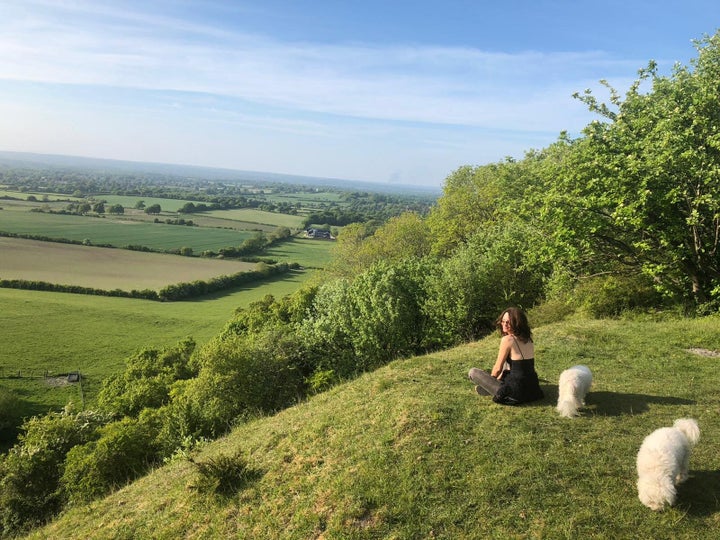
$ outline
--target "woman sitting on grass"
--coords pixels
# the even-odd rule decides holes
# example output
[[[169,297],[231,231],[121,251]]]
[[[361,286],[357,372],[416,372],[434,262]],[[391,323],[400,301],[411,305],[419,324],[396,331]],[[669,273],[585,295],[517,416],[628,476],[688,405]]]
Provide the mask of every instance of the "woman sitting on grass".
[[[539,385],[539,381],[534,365],[534,344],[532,340],[532,334],[526,314],[520,309],[512,307],[504,310],[496,322],[502,337],[497,358],[490,374],[478,368],[470,368],[468,375],[470,380],[476,384],[475,390],[482,395],[492,395],[494,402],[507,405],[513,405],[542,399],[544,395]]]

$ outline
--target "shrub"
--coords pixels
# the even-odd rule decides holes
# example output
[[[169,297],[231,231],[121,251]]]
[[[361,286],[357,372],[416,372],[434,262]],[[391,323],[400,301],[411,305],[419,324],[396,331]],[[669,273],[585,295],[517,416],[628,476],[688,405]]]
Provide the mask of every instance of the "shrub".
[[[189,338],[180,342],[175,346],[162,349],[143,349],[127,359],[125,372],[106,378],[98,395],[98,403],[103,409],[119,415],[135,416],[144,408],[158,408],[169,401],[170,389],[175,381],[189,378],[195,374],[190,365],[190,357],[195,348],[195,342]]]
[[[201,493],[227,497],[235,494],[259,474],[250,468],[242,453],[238,452],[232,456],[220,455],[203,462],[193,462],[198,473],[198,478],[193,487]]]
[[[185,431],[184,435],[215,437],[229,430],[240,415],[257,412],[273,412],[288,406],[303,395],[303,376],[297,367],[303,362],[304,350],[293,333],[288,329],[277,329],[244,337],[232,335],[211,341],[199,351],[194,359],[199,367],[199,376],[177,387],[169,413],[174,416],[176,424]]]
[[[420,352],[424,346],[424,338],[428,321],[423,312],[423,306],[426,300],[425,280],[431,265],[428,261],[407,260],[398,262],[378,262],[352,280],[340,279],[328,283],[320,287],[307,318],[298,325],[298,331],[313,361],[313,370],[332,370],[337,378],[344,379],[378,367],[395,358]]]
[[[119,421],[106,425],[99,430],[100,438],[72,448],[67,455],[64,472],[60,481],[62,491],[70,504],[87,502],[104,495],[146,472],[151,464],[157,462],[159,458],[156,447],[152,443],[156,436],[152,425],[127,417]]]
[[[70,407],[60,413],[49,413],[42,417],[33,417],[23,425],[24,433],[20,435],[19,441],[0,462],[0,534],[8,535],[15,534],[42,523],[61,509],[64,500],[58,490],[59,480],[63,473],[66,454],[76,445],[83,444],[96,437],[97,429],[107,421],[107,417],[94,411],[85,411],[75,414]]]
[[[572,294],[571,301],[594,318],[615,317],[626,311],[648,309],[656,307],[662,303],[662,299],[659,293],[654,289],[650,278],[641,274],[629,276],[622,276],[616,275],[600,276],[586,279],[579,283]]]
[[[333,370],[328,370],[318,369],[305,379],[311,393],[316,394],[325,391],[334,385],[338,380]]]
[[[16,426],[19,423],[16,412],[21,408],[21,401],[19,397],[9,390],[0,387],[0,430],[2,430]]]
[[[551,267],[537,251],[541,243],[537,237],[537,232],[520,223],[506,223],[493,228],[488,227],[478,232],[463,246],[457,249],[451,257],[442,261],[439,270],[429,281],[429,294],[426,309],[428,318],[434,322],[428,338],[432,345],[445,347],[477,338],[491,330],[495,319],[500,312],[509,305],[516,305],[528,309],[542,297],[545,277],[551,273]]]

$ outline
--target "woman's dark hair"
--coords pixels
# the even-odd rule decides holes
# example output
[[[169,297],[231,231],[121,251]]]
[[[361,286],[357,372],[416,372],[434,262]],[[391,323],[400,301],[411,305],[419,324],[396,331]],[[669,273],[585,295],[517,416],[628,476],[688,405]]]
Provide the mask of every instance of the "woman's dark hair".
[[[495,323],[499,330],[501,335],[505,335],[502,328],[501,322],[505,314],[507,314],[510,322],[510,327],[514,335],[521,339],[524,342],[532,341],[532,332],[526,315],[524,311],[515,307],[510,307],[503,311],[498,318]]]

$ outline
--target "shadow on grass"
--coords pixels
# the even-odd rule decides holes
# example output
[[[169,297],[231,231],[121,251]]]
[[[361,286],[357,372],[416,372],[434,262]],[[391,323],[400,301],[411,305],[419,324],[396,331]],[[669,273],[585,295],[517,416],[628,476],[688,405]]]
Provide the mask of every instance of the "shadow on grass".
[[[670,396],[661,396],[641,394],[625,393],[601,391],[595,392],[591,390],[586,399],[586,409],[592,410],[593,414],[604,416],[618,416],[626,414],[637,414],[646,412],[651,404],[674,405],[692,405],[696,402],[689,399]],[[544,399],[526,404],[524,406],[539,406],[556,405],[559,391],[557,385],[540,384],[545,395]]]
[[[211,301],[236,293],[249,291],[262,286],[270,285],[274,283],[288,281],[298,283],[302,283],[301,277],[304,271],[300,270],[291,270],[286,273],[273,276],[231,288],[222,290],[191,298],[184,299],[179,301],[190,303],[199,303]]]
[[[593,415],[604,416],[619,416],[627,414],[637,414],[647,412],[650,404],[675,405],[690,405],[695,404],[694,400],[669,396],[659,396],[640,394],[634,394],[614,392],[595,392],[591,390],[586,399],[586,406],[580,410],[581,415],[587,415],[591,410]],[[544,394],[544,399],[520,404],[521,407],[556,407],[559,392],[557,384],[547,384],[541,379],[541,388]]]
[[[697,516],[708,516],[714,514],[720,510],[720,470],[694,470],[690,469],[690,476],[686,482],[678,486],[678,506],[686,509],[688,513]]]
[[[625,414],[636,414],[646,412],[649,408],[649,404],[672,405],[691,405],[696,403],[693,400],[671,396],[663,396],[640,394],[612,392],[594,392],[591,390],[586,399],[586,406],[595,408],[595,414],[606,416],[617,416]]]

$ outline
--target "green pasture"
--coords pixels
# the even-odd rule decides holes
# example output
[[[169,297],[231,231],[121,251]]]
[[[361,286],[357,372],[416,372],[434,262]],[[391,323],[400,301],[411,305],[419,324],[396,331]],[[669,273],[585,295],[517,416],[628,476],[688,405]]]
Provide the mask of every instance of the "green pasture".
[[[134,208],[139,201],[143,201],[146,207],[158,204],[163,212],[176,212],[186,204],[191,201],[179,199],[173,199],[150,197],[115,195],[98,195],[94,197],[99,200],[103,200],[107,201],[107,205],[112,205],[119,204],[126,208]]]
[[[34,196],[38,201],[31,201],[34,205],[38,205],[38,203],[60,201],[64,202],[68,200],[78,201],[82,199],[63,194],[36,192],[24,192],[4,190],[0,189],[0,197],[8,196],[25,202],[30,195]],[[16,201],[0,201],[1,202],[18,202]]]
[[[344,199],[340,193],[332,192],[316,192],[312,193],[306,192],[289,193],[281,192],[266,194],[261,198],[273,203],[288,203],[292,205],[299,203],[306,208],[319,208],[329,204],[340,204],[344,203]]]
[[[251,271],[257,268],[256,263],[229,259],[186,257],[162,253],[153,253],[122,249],[113,249],[56,242],[46,242],[28,239],[0,237],[0,252],[4,254],[0,262],[0,278],[78,286],[106,290],[157,290],[172,284],[193,282],[199,280],[207,281],[217,277]]]
[[[24,235],[42,236],[58,239],[67,239],[81,242],[87,239],[93,244],[107,244],[119,247],[130,245],[140,245],[159,250],[169,250],[190,247],[197,253],[207,250],[217,251],[221,248],[241,245],[243,241],[253,236],[254,232],[226,229],[206,228],[131,221],[107,217],[103,218],[71,215],[50,214],[15,210],[1,210],[0,215],[0,231]]]
[[[262,255],[279,261],[296,262],[304,267],[315,268],[323,268],[327,266],[333,257],[332,250],[336,242],[321,240],[302,238],[292,238],[291,240],[283,242],[266,250]]]
[[[209,227],[229,229],[244,231],[261,232],[268,234],[273,232],[277,229],[277,225],[241,221],[227,217],[223,218],[221,214],[211,216],[206,213],[197,213],[189,215],[179,216],[183,219],[190,220],[195,224],[201,227]]]
[[[231,220],[268,225],[272,225],[276,227],[283,226],[293,229],[297,229],[301,227],[304,217],[264,211],[255,209],[244,208],[242,209],[216,210],[202,213],[197,215],[203,215]]]
[[[103,378],[122,369],[126,358],[143,347],[165,347],[189,336],[201,345],[219,332],[237,308],[245,307],[269,294],[279,298],[294,292],[313,275],[313,271],[295,271],[282,276],[189,301],[161,303],[139,299],[115,298],[64,293],[0,289],[0,388],[7,388],[20,395],[25,404],[24,415],[60,408],[70,399],[80,401],[79,386],[73,385],[59,387],[48,385],[42,376],[46,371],[55,374],[80,370],[85,378],[83,387],[85,400],[91,403]],[[31,377],[7,378],[19,371]]]

